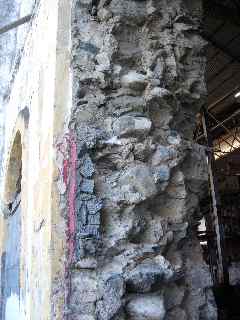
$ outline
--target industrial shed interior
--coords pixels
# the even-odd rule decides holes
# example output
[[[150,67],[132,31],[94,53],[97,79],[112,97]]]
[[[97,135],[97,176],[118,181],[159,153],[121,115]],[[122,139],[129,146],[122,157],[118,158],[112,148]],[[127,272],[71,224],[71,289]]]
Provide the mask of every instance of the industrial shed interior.
[[[198,237],[202,246],[205,261],[209,265],[214,286],[214,291],[219,313],[219,319],[239,319],[240,311],[238,306],[240,295],[240,175],[240,18],[240,3],[236,1],[205,1],[205,16],[202,34],[204,39],[208,42],[207,49],[207,58],[206,81],[208,94],[207,103],[198,116],[198,126],[194,136],[197,142],[206,146],[206,151],[208,162],[209,183],[205,195],[201,201],[200,208],[203,218],[198,228]]]

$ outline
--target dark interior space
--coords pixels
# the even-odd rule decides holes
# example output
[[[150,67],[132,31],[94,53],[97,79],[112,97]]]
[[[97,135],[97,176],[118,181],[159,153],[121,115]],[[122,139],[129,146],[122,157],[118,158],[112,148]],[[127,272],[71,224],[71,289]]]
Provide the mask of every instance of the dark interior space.
[[[198,126],[194,137],[197,142],[206,146],[209,180],[209,188],[201,202],[200,209],[203,217],[198,232],[198,237],[202,246],[204,258],[210,268],[213,282],[213,289],[218,309],[219,320],[240,319],[240,310],[239,306],[240,296],[240,169],[240,1],[204,1],[204,18],[202,36],[207,42],[207,58],[206,81],[208,94],[207,102],[198,117]]]

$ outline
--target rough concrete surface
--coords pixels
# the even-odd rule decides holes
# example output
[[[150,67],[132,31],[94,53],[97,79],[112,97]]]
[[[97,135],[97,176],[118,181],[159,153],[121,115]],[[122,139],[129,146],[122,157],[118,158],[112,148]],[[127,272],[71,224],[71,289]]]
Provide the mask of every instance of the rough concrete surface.
[[[75,262],[72,266],[74,278],[69,306],[69,319],[128,320],[141,320],[182,319],[186,320],[217,319],[216,308],[211,291],[211,281],[209,271],[203,260],[194,230],[198,216],[197,212],[198,200],[207,179],[203,150],[192,142],[195,115],[204,102],[206,94],[204,75],[204,42],[198,34],[202,15],[201,1],[110,0],[106,1],[74,0],[72,11],[72,47],[73,105],[70,126],[76,137],[78,156],[77,174],[80,182],[76,198],[77,205],[76,218],[81,230],[77,233]],[[93,217],[89,211],[89,202],[93,208]],[[76,302],[76,296],[81,297],[81,304]],[[85,177],[82,172],[88,172],[87,166],[90,170]]]

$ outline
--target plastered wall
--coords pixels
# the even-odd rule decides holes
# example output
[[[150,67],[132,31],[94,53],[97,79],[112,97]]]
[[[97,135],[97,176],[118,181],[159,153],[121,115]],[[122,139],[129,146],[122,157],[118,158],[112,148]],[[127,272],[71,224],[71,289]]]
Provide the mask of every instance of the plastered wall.
[[[8,177],[12,174],[9,162],[14,139],[16,132],[21,133],[22,149],[22,190],[21,213],[21,231],[20,276],[21,290],[20,294],[21,314],[18,319],[31,319],[35,320],[62,319],[64,296],[64,290],[57,290],[58,287],[64,286],[63,281],[65,273],[64,260],[65,241],[64,220],[60,213],[60,201],[56,182],[59,172],[56,160],[56,145],[60,135],[64,132],[70,106],[71,96],[69,81],[70,74],[69,70],[70,58],[69,46],[70,36],[70,2],[65,0],[53,1],[42,0],[36,10],[31,29],[27,37],[20,65],[16,67],[15,74],[11,86],[11,91],[7,101],[5,123],[5,129],[4,180],[1,186],[1,195],[2,211],[0,227],[1,231],[0,253],[3,254],[6,237],[6,227],[7,221],[3,216],[9,202],[8,193]]]

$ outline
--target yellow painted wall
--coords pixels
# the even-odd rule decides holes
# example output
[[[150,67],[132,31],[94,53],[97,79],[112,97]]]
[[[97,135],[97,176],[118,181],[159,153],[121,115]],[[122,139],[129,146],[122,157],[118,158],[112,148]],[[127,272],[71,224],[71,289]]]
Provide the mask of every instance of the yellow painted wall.
[[[59,165],[56,160],[56,143],[64,133],[66,129],[71,106],[70,61],[70,1],[64,0],[54,1],[42,0],[39,7],[30,32],[28,35],[20,65],[15,77],[7,106],[5,128],[6,133],[4,163],[4,179],[1,193],[2,209],[7,202],[6,193],[6,186],[9,158],[15,134],[19,130],[22,137],[23,163],[22,190],[22,232],[21,271],[22,319],[33,320],[63,319],[64,289],[56,294],[56,288],[64,283],[65,225],[65,221],[61,213],[60,201],[57,183],[59,172]],[[4,244],[4,228],[5,222],[1,214],[0,230],[1,234],[0,255]],[[28,126],[20,113],[27,106],[30,115]]]

